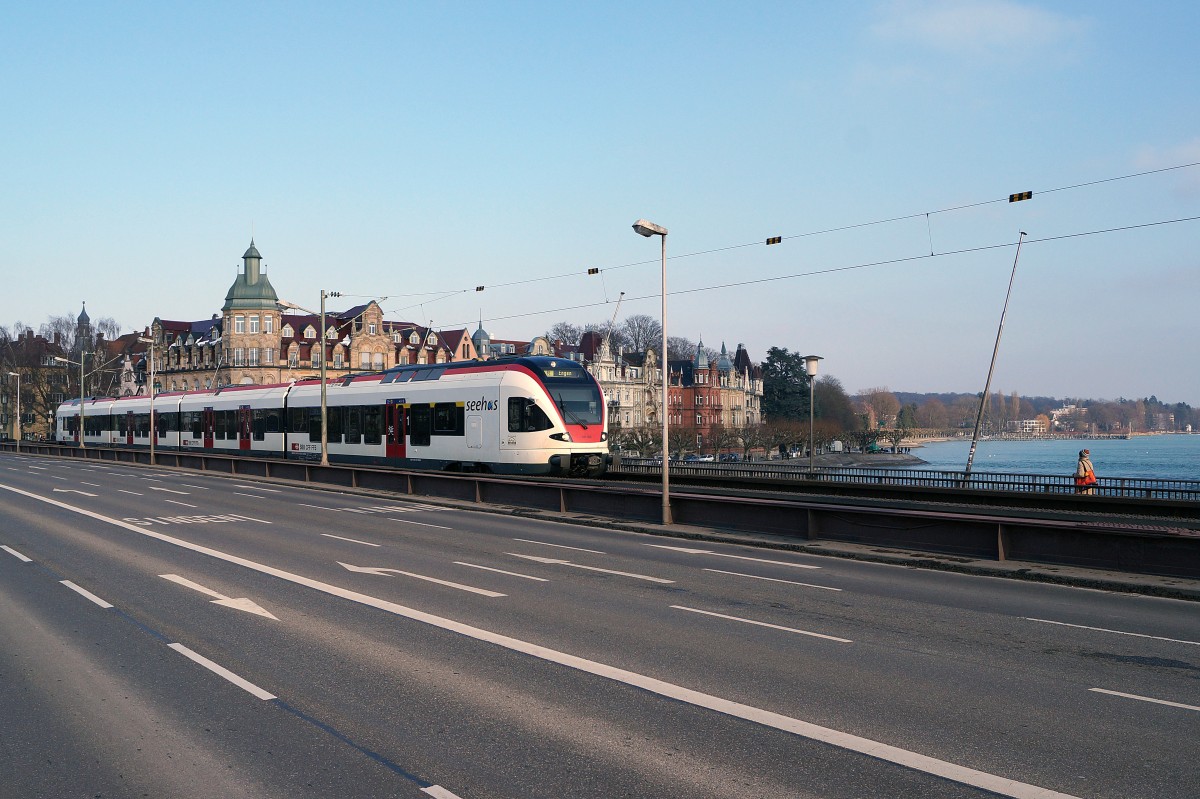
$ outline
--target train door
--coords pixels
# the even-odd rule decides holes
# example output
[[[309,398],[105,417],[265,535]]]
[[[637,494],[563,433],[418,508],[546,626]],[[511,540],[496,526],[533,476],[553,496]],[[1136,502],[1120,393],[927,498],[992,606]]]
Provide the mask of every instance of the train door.
[[[244,405],[239,408],[239,450],[249,450],[251,447],[252,411],[249,405]]]
[[[385,407],[386,447],[386,457],[390,459],[398,459],[406,457],[405,434],[404,422],[405,418],[405,407],[401,402],[389,399]]]
[[[127,411],[125,419],[125,428],[126,444],[130,446],[134,445],[134,432],[135,426],[134,415],[132,411]]]
[[[210,449],[214,448],[215,428],[215,416],[213,408],[207,406],[203,411],[203,448]]]

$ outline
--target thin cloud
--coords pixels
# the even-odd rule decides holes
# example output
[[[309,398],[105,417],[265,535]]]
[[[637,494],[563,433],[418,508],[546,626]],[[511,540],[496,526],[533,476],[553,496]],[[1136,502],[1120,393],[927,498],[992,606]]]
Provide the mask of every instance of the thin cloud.
[[[999,0],[900,0],[880,6],[880,17],[870,28],[872,34],[879,39],[954,55],[976,58],[1010,58],[1033,51],[1076,44],[1088,27],[1088,22],[1031,5]]]
[[[1161,147],[1146,145],[1139,149],[1133,158],[1136,169],[1143,170],[1159,169],[1200,162],[1200,137],[1173,146]],[[1200,193],[1200,166],[1179,171],[1178,181],[1176,187],[1181,196],[1190,197]]]

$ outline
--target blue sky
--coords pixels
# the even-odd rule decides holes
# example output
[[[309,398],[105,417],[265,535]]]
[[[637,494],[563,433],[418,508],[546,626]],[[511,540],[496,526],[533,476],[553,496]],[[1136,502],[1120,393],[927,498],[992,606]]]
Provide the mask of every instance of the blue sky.
[[[219,310],[252,233],[280,298],[315,308],[321,290],[381,297],[390,317],[474,329],[479,317],[495,338],[529,339],[559,321],[607,321],[625,291],[619,315],[658,314],[659,246],[630,230],[640,216],[668,227],[669,331],[715,347],[744,343],[757,360],[773,345],[826,357],[821,367],[851,390],[978,391],[983,387],[1019,232],[1027,231],[992,389],[1023,394],[1105,398],[1148,396],[1200,405],[1196,360],[1200,220],[1068,238],[1062,236],[1200,216],[1200,166],[1068,189],[1082,184],[1200,161],[1199,3],[946,1],[842,4],[768,3],[346,3],[8,3],[0,30],[1,140],[0,325],[77,312],[83,299],[93,317],[115,317],[128,331],[163,318],[201,319]],[[1029,203],[989,202],[1026,189],[1036,192]],[[897,216],[898,221],[809,235]]]

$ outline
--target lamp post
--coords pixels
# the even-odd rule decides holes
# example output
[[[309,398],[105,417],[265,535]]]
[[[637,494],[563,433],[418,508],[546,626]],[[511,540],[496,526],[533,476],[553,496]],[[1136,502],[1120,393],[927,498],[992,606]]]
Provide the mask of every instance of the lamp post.
[[[340,297],[340,292],[327,292],[321,289],[320,296],[320,329],[319,333],[320,345],[321,416],[321,453],[320,466],[329,466],[328,448],[327,420],[328,416],[326,374],[326,324],[325,303],[326,297]]]
[[[149,393],[150,399],[150,465],[154,466],[156,462],[155,449],[157,434],[157,422],[154,410],[154,399],[156,391],[155,374],[154,339],[139,336],[136,341],[150,345],[148,351],[150,363]]]
[[[669,453],[668,422],[669,374],[667,350],[667,296],[666,285],[665,240],[668,233],[666,228],[643,219],[638,219],[633,225],[633,229],[642,236],[649,237],[657,235],[661,237],[661,270],[662,362],[661,366],[662,376],[662,525],[672,524],[672,516],[669,495]]]
[[[79,426],[79,446],[81,450],[86,449],[84,425],[85,417],[84,398],[85,394],[84,387],[84,364],[86,360],[86,353],[81,352],[81,357],[78,363],[62,357],[54,356],[54,360],[73,365],[78,365],[80,368],[80,403]]]
[[[21,434],[21,414],[20,375],[18,372],[9,372],[6,374],[17,378],[16,385],[16,451],[19,455],[20,450]]]
[[[823,358],[820,356],[812,355],[804,356],[805,367],[810,389],[810,425],[809,448],[809,467],[810,473],[814,468],[814,453],[815,449],[814,445],[815,441],[814,432],[814,384],[817,373],[818,362]]]

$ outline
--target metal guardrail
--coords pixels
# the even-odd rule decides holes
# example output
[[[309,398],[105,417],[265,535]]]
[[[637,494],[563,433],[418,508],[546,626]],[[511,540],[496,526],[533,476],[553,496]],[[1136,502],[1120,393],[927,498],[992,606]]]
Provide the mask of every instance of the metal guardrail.
[[[990,491],[1076,494],[1074,478],[1070,476],[979,472],[972,472],[968,479],[965,472],[887,468],[847,467],[826,467],[809,470],[806,464],[795,465],[772,461],[706,463],[672,461],[670,465],[670,475],[802,481],[833,484],[936,488],[941,489],[969,489],[975,491]],[[1200,481],[1112,477],[1100,477],[1090,493],[1097,496],[1120,498],[1176,500],[1200,502]],[[657,460],[622,458],[611,467],[616,474],[661,474],[661,465]]]
[[[1124,572],[1200,578],[1200,528],[1176,521],[1133,522],[1118,515],[1061,513],[1028,515],[1013,507],[995,509],[977,506],[899,506],[886,499],[828,497],[819,499],[791,492],[739,494],[680,486],[672,491],[671,502],[676,524],[719,531],[741,531],[778,537],[780,541],[832,540],[973,558],[1083,566]],[[249,476],[528,509],[541,512],[550,518],[569,513],[591,519],[624,520],[648,529],[659,528],[661,496],[658,486],[558,479],[394,470],[382,467],[343,465],[323,467],[313,462],[160,451],[156,465],[234,476]],[[21,454],[149,465],[149,453],[143,450],[90,448],[22,443]],[[712,475],[711,464],[681,467]],[[861,479],[878,479],[877,470],[859,470]],[[4,443],[0,452],[14,452],[12,443]],[[918,480],[919,476],[899,474],[898,479]],[[799,469],[797,479],[807,479],[807,470]]]

